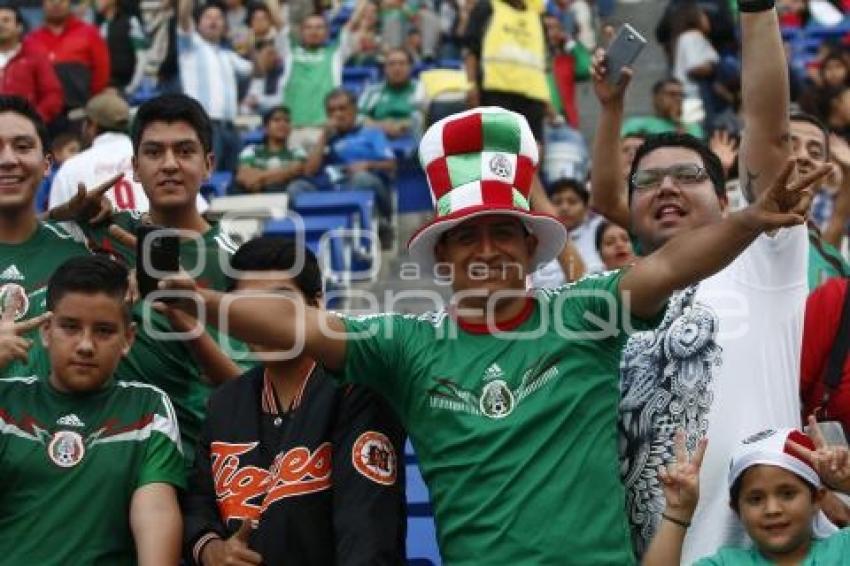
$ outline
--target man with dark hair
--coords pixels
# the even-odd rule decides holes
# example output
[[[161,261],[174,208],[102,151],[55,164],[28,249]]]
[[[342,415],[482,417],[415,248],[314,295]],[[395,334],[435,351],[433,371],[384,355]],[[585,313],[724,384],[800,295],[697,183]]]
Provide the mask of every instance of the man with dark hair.
[[[647,134],[657,134],[669,132],[688,133],[699,138],[703,138],[704,132],[698,123],[682,123],[682,111],[684,96],[684,88],[681,82],[672,76],[658,81],[652,87],[654,115],[648,116],[636,116],[628,118],[622,126],[621,135],[625,137],[634,132],[643,132]]]
[[[693,451],[702,437],[711,438],[700,476],[702,496],[685,541],[683,561],[689,564],[726,544],[738,544],[744,533],[728,506],[727,465],[732,451],[741,439],[760,429],[799,426],[799,385],[800,343],[806,287],[807,240],[805,227],[797,226],[760,235],[726,268],[673,296],[662,324],[652,332],[633,336],[623,351],[620,373],[620,454],[627,509],[636,553],[642,554],[662,521],[685,523],[681,518],[664,514],[664,500],[657,469],[674,461],[673,436],[679,428],[685,430],[688,449]],[[732,216],[724,188],[724,171],[719,159],[702,142],[684,133],[652,135],[637,150],[625,191],[617,148],[627,79],[616,86],[605,82],[603,54],[596,55],[593,73],[594,87],[603,107],[595,140],[592,182],[596,210],[631,231],[644,254],[652,253],[678,237],[686,237]],[[740,1],[743,54],[743,115],[746,123],[739,158],[742,183],[751,203],[760,199],[791,156],[787,68],[776,14],[765,2]],[[830,169],[812,167],[798,174],[826,174]]]
[[[317,143],[308,154],[304,169],[305,174],[314,178],[297,180],[290,185],[290,191],[297,192],[336,187],[348,189],[369,190],[374,191],[382,229],[387,234],[391,228],[392,200],[390,178],[395,171],[396,163],[394,155],[384,132],[380,129],[359,124],[357,120],[357,101],[351,92],[340,88],[332,91],[324,98],[328,120]]]
[[[252,347],[264,361],[213,394],[184,504],[186,557],[192,565],[214,566],[241,559],[246,564],[327,564],[357,562],[366,565],[405,563],[405,521],[403,455],[404,432],[388,406],[365,387],[338,388],[322,366],[306,353],[285,361],[262,346]],[[279,238],[261,237],[243,244],[232,258],[232,268],[239,271],[231,286],[238,293],[283,294],[302,304],[321,309],[323,301],[321,272],[311,251]],[[288,464],[298,458],[301,474]],[[233,497],[237,485],[241,496]]]
[[[50,62],[44,55],[21,43],[26,25],[20,9],[15,5],[3,0],[0,4],[0,94],[21,96],[27,99],[38,111],[44,121],[49,122],[61,113],[63,106],[63,96],[62,87]]]
[[[134,235],[141,224],[147,224],[181,230],[180,262],[185,269],[196,272],[202,286],[222,290],[226,288],[225,270],[236,247],[218,225],[208,223],[198,211],[196,203],[201,185],[212,171],[213,157],[210,151],[212,134],[210,121],[199,102],[185,95],[163,95],[140,105],[133,125],[132,136],[135,152],[132,163],[134,177],[140,182],[150,203],[149,213],[144,216],[133,210],[112,214],[111,225],[84,226],[90,239],[101,247],[116,251],[132,265],[136,260]],[[162,388],[173,401],[181,428],[184,451],[189,462],[193,456],[208,397],[213,386],[240,375],[241,369],[225,352],[240,360],[245,348],[242,344],[230,341],[224,335],[201,333],[184,341],[166,337],[173,332],[190,332],[196,325],[170,310],[152,311],[149,302],[136,303],[133,314],[141,329],[133,349],[117,371],[122,378],[150,383]]]
[[[419,137],[422,132],[425,103],[425,92],[417,79],[412,78],[412,62],[409,53],[405,49],[397,48],[387,51],[384,63],[384,81],[367,86],[359,98],[359,112],[365,119],[367,125],[380,128],[390,138],[409,136]]]
[[[0,376],[21,375],[35,375],[46,377],[49,366],[39,338],[31,329],[8,326],[45,313],[44,291],[47,280],[59,264],[69,258],[89,253],[87,248],[58,225],[51,222],[41,222],[36,216],[34,204],[38,189],[50,165],[45,146],[47,135],[45,125],[35,108],[22,98],[11,96],[0,96],[0,176],[3,180],[0,196],[0,307],[7,330],[2,333],[5,340],[17,343],[15,362],[0,369]]]
[[[239,157],[239,167],[236,174],[236,181],[240,190],[247,192],[285,192],[289,182],[304,174],[305,153],[299,149],[289,150],[288,143],[291,128],[290,113],[288,107],[280,106],[272,109],[263,116],[265,135],[263,143],[249,146],[242,150]]]
[[[62,85],[65,111],[84,107],[89,98],[99,93],[108,86],[110,73],[110,56],[106,44],[95,27],[79,19],[71,11],[71,0],[43,0],[44,25],[28,34],[24,42],[26,46],[43,54],[51,61]]]
[[[207,314],[239,338],[277,350],[302,349],[343,382],[366,384],[386,397],[409,433],[433,502],[442,559],[448,564],[475,565],[487,560],[504,564],[633,564],[628,526],[623,513],[624,495],[617,464],[616,413],[619,357],[628,332],[653,328],[672,293],[720,270],[762,232],[800,223],[808,200],[803,189],[813,182],[814,175],[788,185],[789,167],[754,204],[719,221],[676,238],[629,269],[595,275],[557,289],[529,293],[526,283],[528,273],[559,255],[567,240],[566,228],[554,217],[530,210],[529,202],[539,150],[525,117],[499,108],[479,108],[439,120],[424,134],[418,150],[435,202],[435,219],[419,229],[408,244],[411,258],[435,273],[451,272],[454,297],[450,307],[419,315],[381,314],[342,316],[279,297],[244,296],[235,301],[209,290],[197,290]],[[191,291],[197,287],[187,278],[171,278],[163,286]],[[714,192],[705,180],[693,190]],[[194,301],[183,301],[180,308],[192,308]]]
[[[105,255],[71,258],[56,269],[47,283],[46,303],[53,316],[43,325],[42,338],[48,352],[51,370],[47,379],[25,374],[0,381],[0,477],[4,482],[0,501],[0,553],[8,564],[108,564],[152,566],[178,563],[182,525],[176,490],[185,486],[183,459],[180,452],[178,424],[168,397],[158,388],[136,382],[117,381],[114,376],[119,361],[129,353],[135,334],[125,300],[128,284],[128,270]]]
[[[193,21],[192,12],[196,0],[178,0],[178,43],[180,73],[184,93],[198,100],[212,119],[213,129],[212,143],[216,171],[235,171],[240,144],[240,139],[233,122],[238,113],[238,78],[248,78],[252,69],[251,62],[239,56],[231,49],[222,45],[226,32],[226,22],[224,9],[218,2],[209,2],[199,7]]]
[[[84,113],[85,117],[83,129],[84,141],[90,147],[67,161],[58,171],[52,181],[49,197],[49,209],[67,202],[77,194],[79,182],[91,188],[117,175],[122,176],[106,194],[113,208],[118,211],[131,210],[147,213],[151,205],[142,186],[135,178],[132,171],[133,145],[127,132],[130,121],[130,110],[128,104],[119,95],[112,92],[105,92],[92,98],[86,105]],[[196,205],[201,213],[209,204],[199,194],[196,198]]]
[[[850,221],[850,148],[845,141],[837,136],[831,139],[827,127],[815,117],[804,113],[796,112],[791,114],[790,122],[791,126],[790,133],[794,157],[800,171],[809,171],[830,162],[835,164],[840,180],[840,186],[834,199],[827,195],[822,186],[817,187],[813,207],[826,208],[824,201],[829,202],[831,210],[824,222],[823,232],[811,222],[809,232],[808,287],[813,290],[830,277],[843,277],[850,276],[850,267],[839,250],[842,238],[846,235],[848,221]]]

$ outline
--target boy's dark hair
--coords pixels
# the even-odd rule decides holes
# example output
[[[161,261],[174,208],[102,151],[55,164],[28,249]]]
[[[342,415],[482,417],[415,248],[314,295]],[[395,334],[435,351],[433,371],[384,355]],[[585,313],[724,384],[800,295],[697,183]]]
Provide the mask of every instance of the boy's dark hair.
[[[282,105],[273,107],[263,114],[262,119],[263,127],[267,126],[270,121],[275,114],[280,113],[284,114],[287,119],[289,119],[291,114],[288,106]]]
[[[791,111],[789,118],[789,122],[805,122],[814,126],[820,130],[824,137],[825,143],[825,161],[829,160],[830,153],[829,134],[829,130],[823,121],[811,114],[801,111]],[[846,87],[839,87],[839,92],[843,92]]]
[[[726,193],[723,167],[719,159],[706,144],[693,136],[682,133],[664,133],[646,136],[644,143],[637,150],[630,169],[628,180],[629,196],[630,200],[635,188],[633,178],[643,158],[651,152],[663,147],[682,147],[692,150],[701,157],[703,164],[718,197],[725,197]]]
[[[355,95],[350,91],[342,87],[332,89],[325,97],[324,104],[326,108],[330,101],[341,97],[345,97],[348,102],[356,107],[357,105],[357,99]]]
[[[241,245],[231,259],[231,265],[234,270],[245,271],[283,271],[290,270],[295,266],[299,253],[303,253],[304,261],[303,268],[292,279],[309,304],[315,304],[322,291],[322,275],[315,255],[307,248],[298,249],[294,241],[272,236],[262,236],[253,239]],[[232,290],[236,288],[238,281],[229,277],[227,289]]]
[[[46,155],[48,150],[48,133],[44,121],[34,107],[25,99],[21,97],[13,95],[0,95],[0,113],[11,112],[19,115],[29,120],[33,125],[35,129],[42,146],[42,153]]]
[[[551,182],[549,192],[550,196],[564,192],[570,191],[576,194],[586,206],[589,204],[589,193],[584,183],[576,179],[570,178],[562,178]]]
[[[740,499],[743,477],[749,472],[749,468],[739,475],[735,482],[730,487],[730,506],[736,515],[740,515]],[[799,476],[797,476],[810,490],[813,501],[817,495],[818,489],[807,481]]]
[[[66,294],[74,292],[89,294],[102,293],[112,297],[121,304],[125,322],[130,323],[130,309],[125,299],[128,288],[128,271],[126,267],[105,255],[96,254],[74,257],[61,264],[54,272],[48,280],[46,300],[47,309],[53,311],[58,303]]]
[[[196,133],[205,153],[209,153],[212,149],[212,123],[207,113],[197,100],[182,94],[166,94],[154,98],[142,104],[135,115],[131,131],[131,136],[134,152],[138,154],[141,139],[145,129],[153,122],[164,122],[168,123],[183,122],[188,123]]]

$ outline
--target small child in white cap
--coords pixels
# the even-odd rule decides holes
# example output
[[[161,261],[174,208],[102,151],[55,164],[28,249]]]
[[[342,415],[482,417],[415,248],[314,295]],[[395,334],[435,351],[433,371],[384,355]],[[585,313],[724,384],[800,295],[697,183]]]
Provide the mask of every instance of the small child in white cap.
[[[749,548],[722,547],[717,553],[696,562],[696,566],[734,566],[779,564],[783,565],[826,566],[850,565],[850,529],[834,530],[820,511],[820,503],[827,488],[850,494],[850,454],[847,447],[828,446],[814,420],[810,419],[811,437],[795,429],[767,430],[743,440],[733,455],[729,471],[730,503],[754,544]],[[682,545],[699,498],[699,472],[706,445],[702,440],[690,459],[684,444],[684,435],[678,434],[676,440],[677,462],[658,472],[667,500],[663,520],[643,560],[644,566],[681,564]]]

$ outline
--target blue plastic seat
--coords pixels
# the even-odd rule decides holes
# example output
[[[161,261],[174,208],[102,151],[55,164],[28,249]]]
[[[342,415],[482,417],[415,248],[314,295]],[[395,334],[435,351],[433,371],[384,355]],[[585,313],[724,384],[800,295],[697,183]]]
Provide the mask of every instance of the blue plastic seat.
[[[217,197],[225,196],[233,181],[233,173],[225,171],[218,171],[213,173],[207,181],[203,183],[200,190],[201,194],[208,200]]]
[[[325,272],[325,276],[329,277],[337,283],[344,282],[348,275],[349,263],[346,257],[348,253],[347,246],[343,238],[335,236],[333,232],[337,230],[347,230],[351,228],[350,217],[343,215],[304,216],[300,222],[291,217],[269,220],[264,226],[264,234],[294,239],[303,238],[304,243],[317,257],[322,256],[323,252],[330,252],[326,262],[334,273]],[[323,238],[327,233],[327,247],[322,250]],[[304,231],[299,236],[298,231]]]
[[[256,128],[256,129],[245,132],[241,134],[241,141],[243,146],[254,145],[258,145],[263,143],[265,135],[265,130],[261,127]]]
[[[378,244],[374,230],[373,218],[375,207],[375,197],[372,191],[345,190],[329,192],[322,191],[304,192],[295,196],[291,205],[292,209],[305,217],[328,215],[346,215],[350,218],[349,226],[354,232],[351,239],[354,253],[351,264],[351,275],[357,278],[359,273],[370,269],[373,264],[373,250],[377,249]]]

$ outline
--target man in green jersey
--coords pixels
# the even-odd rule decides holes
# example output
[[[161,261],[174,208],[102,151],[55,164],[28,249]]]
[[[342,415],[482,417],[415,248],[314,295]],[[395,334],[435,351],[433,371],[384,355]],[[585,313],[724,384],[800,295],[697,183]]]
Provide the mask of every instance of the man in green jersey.
[[[150,210],[147,216],[125,211],[112,215],[112,226],[86,227],[90,239],[100,247],[117,252],[131,264],[136,261],[133,237],[127,242],[126,233],[134,234],[141,223],[181,230],[180,261],[183,268],[193,273],[201,286],[222,290],[227,288],[225,270],[236,247],[218,225],[209,224],[198,212],[195,203],[201,185],[212,171],[212,127],[207,114],[197,101],[184,95],[164,95],[139,106],[131,135],[134,147],[133,169],[150,202]],[[238,359],[247,347],[218,334],[196,333],[189,339],[178,339],[174,332],[190,332],[195,323],[171,309],[161,313],[152,310],[149,302],[138,302],[132,313],[141,331],[130,354],[119,366],[118,375],[124,379],[146,382],[162,388],[174,403],[181,429],[185,454],[190,461],[206,411],[206,403],[214,385],[236,377],[243,371],[230,357]]]
[[[356,317],[327,313],[284,300],[241,295],[235,302],[209,290],[198,290],[208,316],[226,322],[231,334],[247,341],[287,350],[297,343],[344,381],[366,384],[385,396],[410,434],[434,508],[442,557],[447,564],[523,564],[620,565],[633,563],[618,464],[616,424],[620,351],[630,330],[651,325],[672,292],[723,267],[764,230],[801,222],[809,198],[804,189],[814,176],[786,188],[790,168],[756,204],[713,225],[694,230],[629,269],[590,276],[555,290],[526,291],[526,275],[561,252],[568,235],[556,218],[530,211],[528,200],[538,160],[537,145],[523,116],[498,108],[478,108],[440,120],[424,134],[419,152],[436,204],[436,218],[413,235],[408,245],[412,258],[450,278],[455,295],[449,309],[420,315],[379,314]],[[170,278],[165,288],[195,289],[188,278]]]
[[[117,364],[130,350],[135,333],[125,301],[128,284],[128,269],[104,255],[73,257],[57,268],[47,284],[46,301],[52,315],[41,330],[52,368],[48,380],[32,376],[15,377],[0,381],[0,546],[0,560],[5,564],[37,564],[41,565],[94,564],[160,566],[179,562],[182,524],[175,488],[184,488],[184,465],[180,450],[178,424],[168,397],[155,386],[113,379]]]
[[[40,185],[51,164],[46,152],[47,135],[44,123],[35,109],[22,98],[11,96],[0,96],[0,300],[0,308],[7,323],[2,342],[13,349],[12,362],[0,368],[0,377],[15,375],[34,375],[45,376],[48,370],[47,358],[32,325],[19,326],[13,330],[11,325],[41,315],[45,310],[45,287],[48,279],[58,265],[68,258],[88,253],[87,248],[59,226],[50,222],[40,222],[35,212],[34,200]]]

